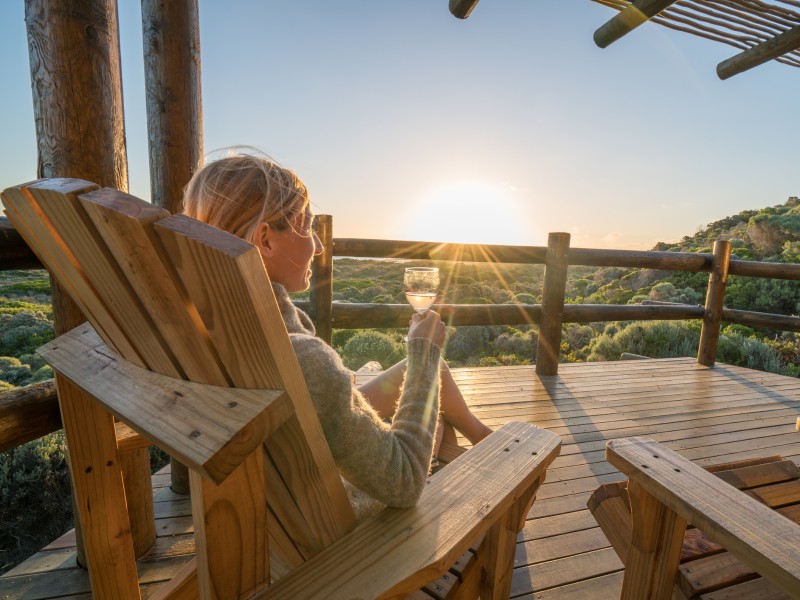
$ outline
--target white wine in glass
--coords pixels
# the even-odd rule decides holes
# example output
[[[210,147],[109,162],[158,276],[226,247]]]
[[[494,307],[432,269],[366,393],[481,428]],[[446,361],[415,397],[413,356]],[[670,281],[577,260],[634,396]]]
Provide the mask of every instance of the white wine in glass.
[[[438,268],[428,267],[411,267],[405,269],[404,280],[404,289],[407,300],[417,313],[425,313],[435,301],[438,292],[439,282],[439,272]]]

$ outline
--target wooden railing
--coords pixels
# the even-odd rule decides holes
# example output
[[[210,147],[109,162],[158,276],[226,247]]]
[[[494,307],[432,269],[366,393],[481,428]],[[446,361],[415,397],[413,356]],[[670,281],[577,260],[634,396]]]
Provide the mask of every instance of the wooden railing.
[[[723,308],[724,293],[729,275],[792,280],[800,280],[800,265],[739,260],[731,257],[730,242],[716,241],[713,253],[664,252],[569,248],[569,233],[550,233],[547,247],[445,244],[425,242],[332,238],[330,216],[320,216],[320,230],[328,265],[333,257],[419,259],[437,261],[545,264],[545,273],[542,304],[478,305],[437,304],[433,307],[452,325],[498,325],[535,324],[539,326],[539,349],[537,353],[537,374],[554,376],[557,372],[557,350],[560,346],[562,323],[578,322],[702,319],[703,323],[698,358],[700,364],[713,366],[721,324],[725,322],[788,331],[800,331],[800,317]],[[569,266],[619,267],[709,273],[708,291],[705,306],[658,303],[632,305],[564,304],[566,274]],[[406,327],[412,311],[406,304],[376,304],[332,303],[332,270],[327,265],[323,270],[313,272],[311,301],[300,305],[312,316],[320,336],[329,341],[332,328],[375,328]]]
[[[697,362],[710,366],[714,363],[721,322],[788,331],[800,331],[800,321],[798,317],[723,308],[724,293],[729,275],[792,280],[800,280],[800,265],[747,261],[731,258],[729,241],[716,242],[713,253],[663,252],[569,248],[569,233],[550,233],[547,247],[457,244],[340,238],[333,238],[331,216],[320,215],[316,226],[326,251],[313,264],[311,299],[297,304],[311,315],[320,337],[330,341],[333,328],[379,328],[406,327],[413,310],[406,304],[362,304],[333,302],[333,257],[419,259],[439,261],[532,264],[545,264],[545,273],[542,304],[470,305],[435,304],[434,308],[451,325],[499,325],[534,324],[539,326],[536,373],[545,376],[557,375],[562,324],[612,321],[701,319],[703,324]],[[619,267],[709,273],[708,291],[705,306],[658,303],[631,305],[564,304],[567,269],[571,266]],[[52,381],[0,394],[0,452],[59,429],[60,419]],[[40,263],[5,219],[0,219],[0,270],[42,268]]]

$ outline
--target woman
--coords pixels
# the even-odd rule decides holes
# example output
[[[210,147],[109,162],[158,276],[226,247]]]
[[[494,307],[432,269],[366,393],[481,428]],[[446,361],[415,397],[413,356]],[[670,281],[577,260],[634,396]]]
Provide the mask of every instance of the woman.
[[[195,174],[184,192],[184,213],[236,235],[254,244],[260,251],[323,430],[336,463],[345,479],[370,497],[348,488],[356,512],[361,514],[375,506],[373,499],[390,506],[411,506],[417,501],[424,487],[433,454],[444,435],[454,438],[453,426],[475,444],[492,431],[471,414],[440,354],[445,338],[445,328],[436,312],[413,315],[408,334],[408,358],[356,389],[351,372],[345,368],[336,352],[316,336],[310,318],[293,305],[287,293],[308,290],[313,257],[322,252],[321,242],[313,230],[313,217],[306,187],[293,172],[257,155],[238,155],[211,162]],[[441,399],[443,426],[436,428]]]

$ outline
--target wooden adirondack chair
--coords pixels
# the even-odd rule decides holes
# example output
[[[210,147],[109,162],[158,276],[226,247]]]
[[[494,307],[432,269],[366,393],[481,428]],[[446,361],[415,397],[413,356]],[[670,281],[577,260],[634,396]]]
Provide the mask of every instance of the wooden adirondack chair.
[[[90,321],[42,348],[41,355],[54,366],[94,596],[98,598],[140,598],[115,430],[115,417],[189,466],[197,558],[156,594],[156,598],[401,598],[442,575],[482,539],[472,570],[461,572],[451,589],[465,597],[508,598],[516,537],[549,464],[560,451],[557,435],[522,423],[510,423],[431,478],[417,507],[385,510],[373,518],[356,524],[341,480],[321,430],[257,248],[235,237],[182,215],[174,215],[121,192],[78,180],[43,180],[4,191],[3,200],[9,219]]]
[[[644,438],[628,438],[607,442],[606,459],[630,478],[627,482],[602,485],[589,500],[589,507],[625,566],[622,598],[628,600],[677,600],[700,597],[709,600],[777,600],[800,597],[800,472],[794,462],[776,456],[717,465],[704,469],[654,441]]]

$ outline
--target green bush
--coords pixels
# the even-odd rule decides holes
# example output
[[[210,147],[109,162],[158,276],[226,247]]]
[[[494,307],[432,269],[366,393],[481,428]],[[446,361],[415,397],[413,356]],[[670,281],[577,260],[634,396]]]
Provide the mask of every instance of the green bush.
[[[64,432],[57,432],[0,454],[0,556],[0,573],[34,553],[72,527],[72,504],[70,498],[70,486],[65,454]]]
[[[0,355],[15,356],[34,353],[37,348],[53,339],[52,323],[43,312],[37,311],[22,310],[13,314],[0,314]]]
[[[357,333],[346,342],[342,351],[342,357],[345,364],[348,368],[355,370],[370,361],[378,361],[384,370],[406,357],[405,345],[399,336],[392,336],[372,330],[365,330]]]
[[[607,328],[605,333],[589,342],[591,351],[588,357],[588,361],[601,361],[618,360],[621,354],[625,352],[656,358],[691,356],[696,355],[699,339],[699,324],[692,322],[649,321],[631,323],[618,330]]]

